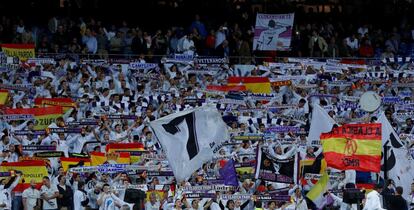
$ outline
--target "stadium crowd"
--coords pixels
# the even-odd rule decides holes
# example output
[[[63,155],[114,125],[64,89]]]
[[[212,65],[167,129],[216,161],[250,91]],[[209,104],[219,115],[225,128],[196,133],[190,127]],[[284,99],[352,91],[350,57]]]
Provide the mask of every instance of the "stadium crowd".
[[[0,27],[0,43],[35,43],[38,54],[57,53],[72,53],[96,55],[101,58],[106,58],[110,55],[122,55],[126,56],[139,55],[148,55],[151,59],[159,60],[161,56],[176,53],[181,53],[205,55],[241,57],[236,63],[249,64],[253,62],[251,56],[271,57],[276,55],[251,50],[254,34],[254,15],[247,12],[239,12],[233,20],[216,24],[206,21],[199,15],[195,15],[191,24],[171,27],[147,30],[137,25],[130,24],[126,21],[116,24],[108,24],[94,18],[86,18],[72,19],[65,17],[51,17],[45,27],[26,24],[23,19],[2,16]],[[306,57],[345,57],[386,58],[396,56],[412,56],[413,40],[412,27],[406,20],[390,28],[384,28],[384,26],[363,23],[359,25],[331,20],[333,21],[300,21],[295,24],[292,37],[291,52],[282,54],[283,56]]]

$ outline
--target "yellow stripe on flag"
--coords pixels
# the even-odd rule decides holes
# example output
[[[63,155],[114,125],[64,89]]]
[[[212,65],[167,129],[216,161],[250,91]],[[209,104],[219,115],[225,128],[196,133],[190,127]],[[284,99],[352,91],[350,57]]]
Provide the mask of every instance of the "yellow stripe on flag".
[[[7,101],[9,94],[7,90],[0,90],[0,105],[4,105]]]
[[[91,165],[94,166],[98,166],[106,163],[113,164],[130,164],[130,160],[131,161],[129,153],[107,153],[95,152],[91,152],[90,156],[91,158]]]
[[[382,143],[380,140],[369,140],[359,139],[357,140],[352,140],[356,145],[356,151],[353,155],[381,155]],[[323,150],[325,153],[330,152],[341,153],[341,154],[345,153],[344,149],[346,148],[348,139],[346,138],[327,138],[329,139],[324,139],[321,141],[323,146]]]

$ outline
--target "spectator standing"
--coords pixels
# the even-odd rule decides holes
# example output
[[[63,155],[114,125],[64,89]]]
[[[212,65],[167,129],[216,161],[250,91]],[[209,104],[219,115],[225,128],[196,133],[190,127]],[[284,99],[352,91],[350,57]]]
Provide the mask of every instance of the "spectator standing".
[[[34,179],[30,180],[30,187],[24,190],[22,195],[23,201],[23,209],[26,210],[34,210],[35,207],[39,206],[40,202],[40,191],[36,189],[36,183]]]
[[[324,57],[324,55],[327,51],[328,46],[324,38],[320,36],[319,36],[318,32],[314,31],[313,30],[311,40],[310,38],[308,46],[309,48],[311,57]]]
[[[41,198],[43,201],[42,209],[45,210],[58,210],[57,199],[59,195],[59,191],[55,185],[51,185],[51,183],[49,177],[45,176],[44,178],[43,176],[43,184],[40,191],[41,191]]]
[[[72,210],[73,208],[72,204],[73,202],[73,192],[72,188],[68,185],[66,183],[66,177],[62,175],[61,174],[58,178],[59,183],[57,186],[59,193],[59,195],[57,199],[58,206],[60,210]]]
[[[96,54],[97,50],[98,50],[97,41],[96,37],[93,34],[90,29],[87,29],[85,34],[82,38],[82,43],[86,45],[85,52],[85,53],[90,54]]]
[[[408,210],[407,203],[407,202],[402,196],[403,192],[403,188],[401,186],[397,186],[395,190],[395,194],[389,201],[387,210]]]

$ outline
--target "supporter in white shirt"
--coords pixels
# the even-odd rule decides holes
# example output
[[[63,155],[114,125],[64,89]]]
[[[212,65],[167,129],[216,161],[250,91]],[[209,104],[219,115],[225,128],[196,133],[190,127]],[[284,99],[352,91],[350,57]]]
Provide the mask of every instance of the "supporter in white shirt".
[[[24,190],[22,195],[23,201],[24,210],[33,210],[34,208],[34,207],[38,205],[38,202],[40,205],[40,191],[36,189],[36,183],[34,179],[33,178],[30,182],[30,187]]]
[[[102,185],[100,184],[96,184],[94,188],[89,191],[88,191],[87,195],[88,195],[89,202],[89,206],[92,210],[96,210],[99,209],[99,206],[97,202],[99,194],[101,193]]]
[[[0,182],[2,182],[0,188],[0,210],[11,210],[12,208],[12,192],[19,182],[21,177],[21,173],[17,173],[17,176],[12,175],[13,178],[14,176],[14,179],[11,185],[7,187],[6,180],[4,179]],[[15,172],[10,172],[13,173]]]
[[[382,198],[380,194],[382,190],[382,188],[380,185],[376,185],[373,190],[369,193],[367,194],[365,204],[363,210],[386,210],[382,208]]]
[[[358,39],[356,39],[355,35],[350,36],[352,37],[347,37],[346,40],[347,46],[351,48],[353,51],[354,49],[354,51],[359,49],[359,44]]]
[[[50,181],[49,177],[43,177],[43,184],[40,191],[41,193],[40,192],[42,201],[43,199],[43,204],[42,209],[45,210],[54,210],[58,209],[57,200],[58,195],[59,197],[59,192],[56,185],[51,185],[51,181]]]
[[[84,128],[82,128],[81,135],[77,134],[72,137],[69,137],[66,142],[66,143],[69,147],[73,147],[72,153],[81,153],[85,143],[94,141],[94,137],[95,139],[93,132],[87,134]],[[98,129],[100,128],[95,128]]]
[[[195,47],[194,43],[192,39],[193,35],[191,34],[184,36],[183,45],[182,47],[183,53],[192,55],[193,53],[194,55]]]
[[[78,189],[75,191],[74,196],[74,210],[85,210],[85,208],[89,202],[88,196],[87,195],[85,191],[84,192],[84,187],[85,183],[83,181],[79,181],[81,182],[78,182]]]

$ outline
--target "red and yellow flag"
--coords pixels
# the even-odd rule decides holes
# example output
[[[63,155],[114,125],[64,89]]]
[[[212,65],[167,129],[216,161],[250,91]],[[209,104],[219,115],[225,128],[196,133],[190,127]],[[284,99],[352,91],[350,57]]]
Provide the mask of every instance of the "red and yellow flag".
[[[6,56],[11,57],[17,57],[21,60],[26,60],[29,58],[34,58],[35,56],[35,45],[33,44],[1,44],[2,50]]]
[[[9,94],[8,90],[0,90],[0,106],[5,105],[7,101]]]
[[[242,85],[246,86],[247,90],[249,90],[253,93],[270,94],[271,92],[271,84],[269,78],[265,77],[229,77],[227,82],[229,86]]]
[[[91,159],[91,164],[92,166],[96,166],[108,163],[109,164],[130,164],[130,154],[125,152],[116,153],[114,152],[105,153],[99,152],[92,152],[90,153]]]
[[[30,179],[34,179],[37,184],[40,185],[42,184],[42,180],[44,176],[48,176],[48,174],[45,162],[40,160],[34,160],[30,161],[16,162],[6,163],[2,163],[0,166],[0,171],[3,172],[15,171],[17,170],[22,172],[23,173],[22,177],[19,182],[19,183],[13,191],[19,192],[23,192],[22,191],[30,186]]]
[[[75,108],[76,106],[76,102],[72,100],[74,99],[68,98],[35,98],[34,102],[37,107],[45,107],[56,106],[60,106],[63,108],[63,112],[65,112],[71,108]]]
[[[379,123],[372,123],[370,124],[347,124],[343,126],[335,128],[330,132],[321,134],[320,138],[322,143],[324,156],[328,166],[341,170],[346,170],[350,169],[368,172],[380,172],[381,164],[382,137],[381,124]]]
[[[91,166],[91,160],[88,158],[80,158],[66,157],[62,157],[60,158],[61,164],[62,168],[63,166],[64,171],[67,171],[70,167],[71,165],[74,166],[79,164],[79,162],[83,161],[84,165],[82,166]]]
[[[31,108],[6,109],[4,114],[13,114],[17,115],[21,114],[28,115],[33,115],[35,119],[35,127],[34,125],[35,130],[39,130],[46,129],[50,124],[55,122],[57,118],[62,116],[63,115],[63,111],[62,107],[58,106],[53,106],[53,107]]]
[[[116,152],[125,152],[130,153],[130,159],[131,163],[135,163],[140,161],[141,159],[141,152],[144,151],[145,151],[144,146],[142,143],[111,143],[107,145],[106,146],[106,151],[107,153]]]

